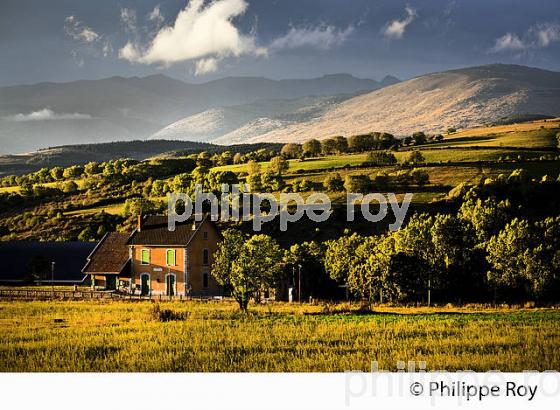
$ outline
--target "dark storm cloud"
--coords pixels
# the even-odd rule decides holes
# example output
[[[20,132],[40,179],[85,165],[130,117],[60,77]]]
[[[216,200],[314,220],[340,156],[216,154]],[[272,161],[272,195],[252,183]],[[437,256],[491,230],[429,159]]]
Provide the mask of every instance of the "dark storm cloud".
[[[233,26],[243,41],[250,40],[252,44],[240,43],[244,48],[227,47],[202,49],[200,53],[182,53],[196,58],[182,60],[167,64],[161,53],[152,54],[159,58],[141,58],[161,24],[173,24],[178,14],[187,4],[182,0],[103,0],[89,1],[67,0],[1,0],[0,8],[0,85],[106,77],[114,75],[145,75],[158,72],[193,81],[200,81],[230,75],[255,75],[277,78],[318,76],[326,73],[347,72],[360,76],[378,78],[389,73],[404,78],[428,72],[464,66],[497,62],[526,64],[560,71],[560,2],[553,0],[522,1],[518,0],[378,0],[245,0],[248,4],[246,10],[233,18]],[[129,42],[138,48],[135,63],[119,58],[119,52]],[[201,77],[193,76],[197,72],[208,74]],[[268,50],[268,56],[256,51]]]

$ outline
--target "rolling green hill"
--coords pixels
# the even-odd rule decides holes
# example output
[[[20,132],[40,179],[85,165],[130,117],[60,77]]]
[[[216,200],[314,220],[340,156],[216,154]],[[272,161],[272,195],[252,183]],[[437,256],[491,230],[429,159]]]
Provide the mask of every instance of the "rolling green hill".
[[[110,158],[119,157],[119,153],[139,153],[136,160],[108,161],[97,173],[60,179],[54,182],[32,182],[31,187],[5,185],[0,190],[0,238],[5,239],[40,239],[45,240],[96,239],[108,230],[131,228],[133,220],[125,205],[133,198],[143,198],[152,204],[152,212],[165,212],[166,186],[173,190],[189,190],[188,186],[177,186],[177,180],[192,180],[192,171],[200,160],[197,153],[203,150],[213,153],[254,153],[257,149],[277,155],[281,146],[267,144],[221,147],[207,144],[185,143],[174,141],[149,141],[143,142],[90,145],[61,148],[74,160],[81,154],[84,163],[92,155],[105,155]],[[414,193],[413,208],[420,210],[440,209],[437,203],[445,198],[452,189],[460,184],[476,184],[489,178],[495,179],[510,175],[514,170],[523,169],[528,177],[539,180],[546,175],[555,181],[560,171],[560,165],[557,135],[560,131],[560,120],[543,120],[526,123],[475,128],[447,135],[440,141],[418,146],[404,146],[393,152],[398,163],[387,166],[371,166],[366,153],[350,153],[289,161],[289,167],[282,177],[284,189],[299,191],[304,197],[315,191],[324,191],[323,183],[328,176],[339,174],[343,180],[348,176],[364,175],[373,180],[380,175],[397,175],[419,169],[428,174],[428,181],[419,185],[414,183],[390,188],[399,198],[406,192]],[[202,177],[207,177],[229,171],[241,182],[246,181],[248,168],[247,163],[217,166],[214,162]],[[343,220],[321,227],[320,235],[337,236],[348,226]],[[299,224],[285,235],[288,242],[308,232],[315,231],[310,226]],[[425,160],[414,165],[406,164],[407,157],[416,149],[421,153]],[[335,204],[346,201],[344,192],[328,192]],[[141,161],[157,151],[169,151],[166,155],[160,155]],[[261,161],[261,172],[265,172],[269,163]],[[210,153],[203,162],[212,163]],[[365,227],[356,225],[351,228],[358,230]],[[181,152],[168,150],[182,147]],[[47,168],[45,175],[52,171]]]

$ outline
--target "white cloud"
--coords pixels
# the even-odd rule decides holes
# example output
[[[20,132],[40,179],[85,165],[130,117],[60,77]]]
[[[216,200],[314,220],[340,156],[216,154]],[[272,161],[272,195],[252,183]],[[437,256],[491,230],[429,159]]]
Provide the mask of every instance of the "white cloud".
[[[137,18],[135,10],[127,8],[122,8],[121,11],[120,17],[121,21],[125,27],[125,28],[128,32],[136,34],[137,30]]]
[[[537,42],[540,47],[548,47],[551,43],[560,41],[560,24],[552,23],[546,23],[542,24],[538,24],[532,27],[530,30],[536,38]]]
[[[232,22],[233,19],[245,13],[248,4],[243,0],[217,0],[206,4],[205,0],[191,0],[184,9],[179,12],[172,26],[163,27],[146,46],[133,42],[128,42],[119,52],[120,57],[134,63],[171,65],[176,63],[193,60],[203,60],[214,59],[212,63],[204,62],[199,65],[217,69],[218,63],[221,59],[232,56],[251,55],[261,55],[265,53],[265,49],[257,47],[255,36],[242,34]]]
[[[212,73],[217,71],[218,69],[218,60],[215,58],[206,58],[208,59],[204,59],[198,60],[195,64],[195,75],[202,75]]]
[[[526,50],[527,46],[518,36],[517,34],[511,33],[507,33],[496,40],[495,44],[491,51],[498,52],[508,50],[517,51]]]
[[[495,44],[489,51],[493,53],[512,51],[516,52],[533,50],[545,48],[556,42],[560,42],[560,24],[548,22],[550,23],[540,23],[532,26],[521,35],[509,32],[495,40]]]
[[[95,42],[100,39],[101,36],[92,29],[76,19],[74,15],[66,17],[64,27],[66,34],[75,40],[80,41],[86,43],[91,43]]]
[[[108,56],[113,54],[114,50],[112,45],[110,41],[109,42],[108,40],[104,42],[102,49],[102,53],[104,57],[108,57]]]
[[[119,50],[119,58],[127,60],[133,62],[133,61],[137,61],[141,58],[141,54],[137,47],[134,43],[130,42],[129,41],[126,45]]]
[[[89,114],[71,113],[56,113],[50,109],[44,107],[44,109],[26,114],[21,113],[10,117],[6,117],[7,120],[17,122],[41,121],[50,120],[68,120],[89,119],[93,118]]]
[[[405,33],[407,26],[413,22],[417,15],[416,11],[408,5],[405,9],[406,13],[406,17],[400,20],[394,20],[387,24],[383,32],[386,37],[390,39],[402,39]]]
[[[340,45],[344,43],[354,30],[354,26],[350,26],[343,30],[330,25],[320,25],[315,27],[301,28],[296,28],[292,27],[285,35],[275,39],[269,47],[274,50],[303,48],[314,48],[326,50]]]
[[[148,15],[148,20],[152,22],[154,22],[158,25],[162,24],[164,22],[164,18],[162,14],[161,13],[160,6],[159,4],[154,7],[154,9]]]

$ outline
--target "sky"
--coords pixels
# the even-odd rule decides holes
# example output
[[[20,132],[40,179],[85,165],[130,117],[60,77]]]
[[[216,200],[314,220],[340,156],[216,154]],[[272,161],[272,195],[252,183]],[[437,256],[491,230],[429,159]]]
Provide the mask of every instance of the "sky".
[[[310,78],[335,73],[347,73],[364,78],[382,79],[386,74],[405,79],[430,72],[491,63],[513,63],[560,71],[560,1],[554,0],[189,0],[0,0],[0,86],[52,81],[59,82],[115,76],[141,76],[163,74],[189,82],[204,82],[228,76],[262,76],[270,78]]]

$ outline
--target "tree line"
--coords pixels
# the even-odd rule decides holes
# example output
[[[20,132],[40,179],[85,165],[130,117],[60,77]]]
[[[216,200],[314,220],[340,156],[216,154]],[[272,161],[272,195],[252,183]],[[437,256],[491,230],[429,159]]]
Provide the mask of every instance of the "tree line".
[[[215,259],[212,273],[220,283],[230,290],[242,309],[246,309],[250,299],[261,295],[282,282],[295,284],[294,271],[302,269],[302,291],[305,297],[324,298],[341,298],[341,289],[347,289],[351,297],[367,304],[382,302],[405,303],[428,303],[429,297],[433,303],[501,302],[518,303],[533,301],[540,303],[560,301],[560,198],[530,209],[533,201],[549,197],[560,188],[560,179],[545,178],[531,182],[523,170],[515,170],[510,175],[484,179],[474,186],[461,185],[451,191],[447,200],[457,210],[449,213],[414,214],[402,229],[374,236],[363,236],[348,232],[336,239],[320,242],[301,242],[284,251],[273,238],[265,235],[247,236],[235,229],[226,230]]]

